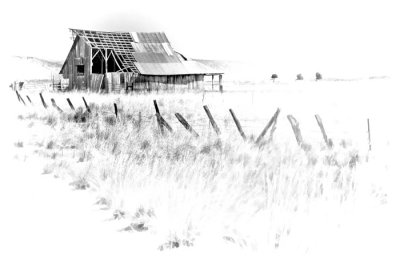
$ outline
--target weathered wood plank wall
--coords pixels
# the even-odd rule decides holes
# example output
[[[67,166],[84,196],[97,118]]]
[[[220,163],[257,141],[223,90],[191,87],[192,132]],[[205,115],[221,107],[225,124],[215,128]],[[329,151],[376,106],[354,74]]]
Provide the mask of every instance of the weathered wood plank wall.
[[[63,73],[63,77],[69,79],[69,89],[84,90],[88,88],[86,87],[91,87],[90,83],[91,77],[91,49],[90,45],[86,44],[84,40],[78,37],[77,36],[67,58],[67,63],[64,69]],[[78,74],[77,69],[77,65],[84,65],[84,74]]]

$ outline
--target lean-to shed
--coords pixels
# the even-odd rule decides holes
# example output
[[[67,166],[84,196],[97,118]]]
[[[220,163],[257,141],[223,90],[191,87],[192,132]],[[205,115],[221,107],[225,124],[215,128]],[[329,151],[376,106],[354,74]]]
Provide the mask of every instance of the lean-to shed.
[[[204,64],[187,58],[173,49],[165,34],[161,32],[146,33],[132,32],[110,32],[75,29],[71,29],[73,36],[73,44],[60,72],[64,78],[69,80],[69,90],[88,90],[98,92],[114,92],[135,90],[202,89],[205,76],[219,76],[219,85],[222,92],[222,72],[217,72]]]

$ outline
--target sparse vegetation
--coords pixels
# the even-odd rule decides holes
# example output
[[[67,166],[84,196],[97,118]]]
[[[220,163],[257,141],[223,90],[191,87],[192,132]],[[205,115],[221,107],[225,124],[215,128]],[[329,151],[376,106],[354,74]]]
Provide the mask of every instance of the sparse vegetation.
[[[304,79],[302,75],[303,74],[297,74],[296,76],[296,80],[303,80]]]
[[[333,148],[328,147],[319,132],[317,123],[305,122],[308,118],[315,122],[314,116],[303,109],[305,100],[310,94],[299,93],[295,100],[289,100],[281,83],[269,84],[275,88],[274,92],[259,93],[253,98],[251,93],[200,94],[196,93],[159,94],[108,95],[73,93],[68,94],[76,107],[76,111],[69,110],[64,94],[53,94],[44,97],[54,97],[65,113],[61,114],[52,108],[32,107],[19,119],[35,123],[34,130],[43,125],[52,133],[35,139],[31,144],[40,149],[36,152],[42,157],[48,158],[49,164],[43,169],[43,173],[67,179],[71,188],[96,192],[100,207],[109,211],[109,218],[118,221],[120,231],[154,233],[162,237],[156,242],[160,250],[194,246],[209,238],[234,246],[247,248],[280,249],[291,243],[295,245],[308,244],[306,235],[299,240],[299,234],[314,229],[316,222],[308,219],[327,214],[333,218],[356,199],[364,176],[357,176],[366,165],[367,154],[360,134],[365,131],[365,121],[361,119],[362,125],[355,135],[350,136],[344,132],[355,128],[342,123],[347,120],[326,113],[331,106],[325,102],[316,112],[321,113],[329,137],[334,141]],[[291,113],[299,120],[304,142],[311,146],[306,151],[297,145],[296,139],[285,117]],[[258,146],[253,143],[276,110],[276,106],[281,107],[282,112],[277,121]],[[156,98],[161,114],[172,128],[173,132],[166,131],[164,136],[160,133],[153,104]],[[181,113],[200,136],[195,137],[183,127],[175,117],[174,113]],[[220,136],[216,135],[203,109],[207,104],[222,132]],[[237,130],[228,108],[234,108],[248,140],[244,141]],[[387,203],[385,193],[380,189],[374,192],[380,203]],[[319,88],[321,83],[311,81],[302,92]],[[91,109],[90,114],[83,109],[82,95],[86,97]],[[112,106],[115,101],[118,105],[118,118],[116,118]]]

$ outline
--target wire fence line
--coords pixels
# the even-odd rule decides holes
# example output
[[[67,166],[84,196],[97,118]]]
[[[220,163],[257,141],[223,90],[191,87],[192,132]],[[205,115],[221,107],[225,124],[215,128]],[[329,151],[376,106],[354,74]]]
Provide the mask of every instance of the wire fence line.
[[[279,107],[267,124],[265,118],[236,118],[233,109],[229,109],[230,115],[214,117],[206,105],[204,107],[206,114],[202,117],[191,117],[186,120],[183,114],[166,112],[160,113],[158,109],[157,101],[154,100],[155,114],[143,114],[139,111],[136,115],[125,112],[121,112],[116,102],[109,110],[105,110],[99,107],[96,108],[96,113],[100,115],[114,115],[116,121],[124,115],[136,118],[142,123],[155,123],[157,120],[158,127],[163,135],[165,127],[170,133],[175,129],[179,130],[186,129],[197,137],[209,133],[213,129],[217,135],[220,135],[220,126],[226,132],[234,132],[235,129],[243,138],[244,141],[259,144],[266,140],[264,137],[269,131],[269,138],[272,138],[273,134],[277,128],[277,123],[280,112]],[[308,151],[310,147],[309,143],[325,143],[328,148],[333,148],[333,138],[337,138],[344,135],[343,132],[333,131],[329,131],[329,137],[325,130],[324,125],[320,116],[315,114],[316,123],[314,128],[300,128],[300,124],[292,114],[286,116],[292,129],[280,130],[280,133],[288,134],[293,133],[297,143],[302,149]],[[50,107],[57,109],[60,113],[64,112],[57,104],[54,98],[51,98],[51,104],[47,103],[41,92],[39,94],[42,106],[46,109]],[[18,101],[27,106],[38,106],[37,104],[33,104],[32,99],[27,95],[23,96],[15,89]],[[365,128],[367,135],[368,152],[372,150],[371,141],[371,131],[370,120],[368,117]],[[86,99],[82,97],[87,112],[91,114],[90,107],[94,105],[99,106],[95,103],[87,103]],[[66,97],[71,111],[77,112],[78,108],[75,107],[70,99]],[[257,131],[262,131],[261,134],[255,137]],[[303,134],[304,130],[306,135],[307,139],[303,139]],[[174,129],[168,123],[174,123]],[[201,131],[199,135],[196,131]]]

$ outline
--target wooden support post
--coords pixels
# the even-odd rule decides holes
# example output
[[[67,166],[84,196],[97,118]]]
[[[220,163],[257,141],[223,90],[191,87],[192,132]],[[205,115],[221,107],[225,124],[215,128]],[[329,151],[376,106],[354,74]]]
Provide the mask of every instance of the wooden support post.
[[[262,131],[256,140],[255,144],[259,144],[265,135],[272,125],[276,122],[280,112],[280,110],[278,107],[277,109],[273,116],[267,124],[265,128]]]
[[[114,110],[116,118],[118,118],[118,110],[117,105],[118,104],[114,103]]]
[[[229,109],[230,112],[237,128],[244,141],[246,141],[247,138],[246,137],[245,133],[244,133],[241,125],[235,114],[232,109]]]
[[[214,81],[214,75],[212,75],[212,89],[213,91]]]
[[[88,113],[91,113],[90,107],[88,105],[84,97],[82,97],[83,100]]]
[[[311,149],[311,145],[305,143],[301,134],[301,131],[299,126],[299,122],[291,115],[287,115],[287,119],[288,119],[291,125],[296,138],[296,140],[298,144],[303,150],[308,151]]]
[[[46,107],[46,110],[48,106],[47,105],[43,97],[42,93],[39,93],[42,103],[45,109]]]
[[[108,81],[107,77],[108,69],[108,51],[109,50],[105,49],[105,73],[104,77],[105,79],[105,83],[108,89],[107,92],[110,93],[112,89],[113,88],[107,85],[109,84]],[[112,87],[112,82],[111,85]]]
[[[219,77],[219,90],[222,94],[223,90],[222,79],[222,74],[220,74]]]
[[[32,104],[33,104],[29,96],[27,94],[26,96],[27,98],[31,105]]]
[[[210,111],[206,105],[203,106],[203,107],[208,117],[213,128],[217,135],[220,135],[221,133],[219,128],[213,117],[214,116],[212,116]]]
[[[325,142],[328,147],[328,148],[332,148],[333,147],[333,143],[331,139],[329,139],[327,135],[324,127],[322,121],[321,117],[317,114],[316,113],[315,117],[319,127],[323,136],[323,138]]]
[[[367,118],[367,122],[368,134],[369,150],[370,152],[372,148],[371,143],[371,138],[370,127],[370,123],[369,118]]]
[[[175,115],[181,124],[191,133],[196,137],[199,137],[199,135],[190,125],[184,118],[183,116],[178,113],[175,113]]]
[[[67,99],[66,99],[71,109],[75,111],[75,109],[72,103],[68,97]]]
[[[59,107],[57,105],[54,98],[51,98],[51,102],[53,107],[57,109],[60,113],[63,113],[62,109]]]

